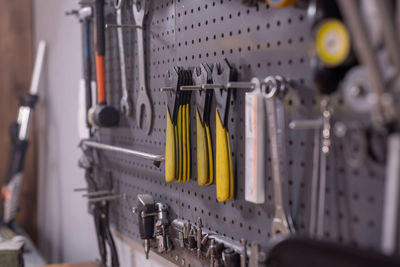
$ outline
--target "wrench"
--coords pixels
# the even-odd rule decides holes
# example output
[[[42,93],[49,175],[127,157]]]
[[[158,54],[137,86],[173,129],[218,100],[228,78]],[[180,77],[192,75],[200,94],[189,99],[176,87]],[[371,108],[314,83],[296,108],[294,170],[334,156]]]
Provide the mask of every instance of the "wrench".
[[[132,5],[134,20],[137,27],[136,30],[137,35],[138,55],[139,89],[138,97],[136,107],[136,121],[139,127],[142,128],[141,118],[142,112],[142,107],[143,105],[146,115],[146,120],[147,134],[150,134],[152,126],[152,107],[149,95],[148,94],[146,86],[146,68],[144,54],[144,48],[143,25],[144,19],[147,14],[148,9],[147,8],[146,0],[138,0]]]
[[[130,116],[132,112],[132,105],[129,96],[127,87],[126,70],[125,58],[124,53],[123,32],[123,28],[117,28],[118,46],[120,63],[121,73],[121,80],[122,96],[120,102],[120,108],[123,114]],[[118,25],[122,25],[122,8],[124,4],[125,0],[114,0],[114,7],[116,10],[116,19]]]
[[[291,231],[290,226],[290,222],[287,215],[285,213],[282,192],[282,178],[285,178],[284,172],[286,166],[283,166],[286,161],[284,150],[285,146],[284,131],[283,105],[280,99],[281,88],[281,83],[277,81],[274,77],[269,76],[264,80],[263,89],[262,87],[266,100],[266,107],[268,122],[268,129],[270,140],[270,149],[272,165],[272,171],[274,191],[275,210],[275,214],[273,219],[271,228],[273,237],[279,234],[290,234]],[[265,90],[269,88],[269,91]]]

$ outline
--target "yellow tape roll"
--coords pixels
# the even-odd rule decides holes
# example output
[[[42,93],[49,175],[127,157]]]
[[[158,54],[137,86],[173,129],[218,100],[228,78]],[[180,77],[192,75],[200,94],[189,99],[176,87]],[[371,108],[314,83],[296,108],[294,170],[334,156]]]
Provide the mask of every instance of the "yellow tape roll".
[[[316,48],[318,56],[324,64],[330,67],[335,67],[343,63],[347,58],[349,54],[350,50],[350,39],[349,34],[346,28],[342,22],[336,19],[328,19],[323,21],[317,26],[316,37]]]

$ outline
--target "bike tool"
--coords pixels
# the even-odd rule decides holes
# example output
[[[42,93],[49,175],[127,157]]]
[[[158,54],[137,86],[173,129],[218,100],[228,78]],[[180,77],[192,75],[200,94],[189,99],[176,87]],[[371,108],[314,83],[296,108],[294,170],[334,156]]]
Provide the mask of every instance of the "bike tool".
[[[319,166],[314,166],[315,169],[319,169],[318,193],[317,210],[315,219],[317,222],[310,223],[317,226],[317,237],[321,238],[323,234],[325,202],[326,172],[327,157],[331,149],[331,124],[333,109],[330,99],[331,95],[337,92],[339,84],[343,79],[348,70],[357,63],[352,48],[351,39],[347,27],[342,21],[342,17],[335,1],[330,1],[314,0],[309,4],[308,11],[308,15],[312,28],[312,39],[314,42],[311,60],[311,68],[313,72],[314,82],[319,93],[322,97],[320,101],[320,109],[322,116],[321,146],[319,160]]]
[[[138,61],[139,88],[136,105],[136,122],[139,128],[144,128],[141,122],[142,122],[142,116],[146,116],[143,120],[145,120],[147,134],[149,135],[152,129],[153,112],[150,97],[147,90],[147,84],[145,52],[145,43],[144,32],[145,20],[149,11],[148,2],[150,1],[144,0],[137,0],[132,7],[135,24],[137,26],[136,31],[137,39]]]
[[[213,67],[212,74],[213,85],[207,85],[205,88],[215,89],[215,98],[217,106],[216,115],[216,171],[215,175],[216,181],[216,193],[218,201],[222,202],[233,198],[234,192],[234,174],[232,158],[232,151],[228,126],[229,118],[229,113],[232,89],[228,87],[229,82],[237,80],[237,74],[234,68],[232,68],[229,62],[225,59],[223,63],[217,64]]]
[[[165,178],[166,182],[171,182],[178,179],[179,164],[178,153],[177,119],[178,107],[180,92],[179,67],[173,67],[172,69],[167,71],[165,83],[167,87],[160,90],[165,92],[167,96],[166,117],[166,134],[165,157]]]
[[[11,149],[6,174],[5,183],[2,187],[1,193],[1,197],[3,201],[2,212],[2,223],[11,225],[17,214],[19,197],[22,184],[24,164],[26,152],[29,144],[29,130],[32,117],[32,113],[38,100],[38,96],[39,84],[44,60],[46,44],[44,41],[40,41],[38,47],[31,82],[29,93],[20,99],[20,105],[17,120],[10,125],[10,131]]]
[[[213,152],[210,128],[210,123],[211,107],[213,95],[213,91],[201,89],[195,91],[196,111],[196,120],[197,150],[197,183],[201,186],[213,184],[214,167],[213,166]],[[212,83],[210,66],[203,64],[201,64],[199,68],[194,69],[193,74],[193,79],[195,86]]]
[[[180,160],[182,168],[181,169],[180,175],[178,178],[178,182],[185,182],[189,181],[190,175],[190,113],[189,107],[191,98],[192,76],[192,72],[189,70],[180,69],[180,74],[182,77],[182,82],[180,87],[180,91],[178,115],[178,135],[179,151],[178,156]]]
[[[96,50],[95,60],[96,64],[97,90],[97,105],[93,108],[90,109],[88,116],[90,122],[94,125],[98,127],[113,127],[118,125],[119,121],[119,114],[117,110],[113,107],[108,105],[107,100],[106,90],[106,86],[105,63],[105,31],[104,14],[104,10],[105,0],[95,0],[95,28],[94,35]]]

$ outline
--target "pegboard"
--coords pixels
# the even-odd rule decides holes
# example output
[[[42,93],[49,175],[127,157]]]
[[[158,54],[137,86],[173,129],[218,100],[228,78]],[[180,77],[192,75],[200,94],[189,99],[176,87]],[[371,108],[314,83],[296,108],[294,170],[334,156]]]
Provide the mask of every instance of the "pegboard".
[[[129,117],[122,115],[119,127],[110,129],[99,129],[95,137],[97,141],[156,154],[164,154],[166,117],[166,95],[159,89],[165,85],[165,73],[174,66],[193,68],[203,63],[213,64],[228,59],[238,71],[240,81],[250,81],[252,77],[264,78],[271,75],[280,75],[294,80],[296,85],[284,98],[286,126],[290,120],[317,118],[319,114],[318,100],[315,95],[309,65],[310,27],[306,18],[306,8],[301,4],[291,8],[273,9],[261,1],[256,7],[249,7],[236,0],[205,1],[197,0],[152,0],[145,30],[148,90],[153,106],[153,128],[150,136],[136,125],[135,114]],[[274,214],[273,190],[270,157],[266,156],[266,200],[264,204],[253,204],[244,200],[244,99],[245,91],[238,89],[234,94],[231,104],[229,126],[232,147],[235,177],[235,195],[234,200],[220,203],[216,201],[215,182],[212,186],[198,187],[196,179],[195,107],[191,104],[191,150],[192,160],[190,181],[186,183],[166,183],[164,177],[164,163],[158,168],[149,161],[110,152],[99,151],[101,166],[97,168],[97,179],[111,178],[115,192],[126,193],[127,199],[111,202],[111,221],[118,231],[139,241],[137,219],[131,212],[131,207],[136,206],[136,194],[147,193],[169,206],[170,218],[182,218],[195,223],[198,217],[202,217],[204,227],[237,241],[244,237],[249,241],[258,241],[264,250],[271,235],[271,224]],[[328,157],[325,214],[325,238],[344,244],[377,250],[380,238],[382,201],[384,180],[384,166],[367,159],[361,167],[352,167],[347,164],[346,153],[351,140],[333,137],[333,150]],[[314,130],[292,130],[286,128],[287,143],[288,175],[284,183],[286,209],[292,216],[297,233],[309,234],[310,196],[313,163],[312,159],[314,136]],[[120,71],[116,30],[108,29],[106,33],[106,85],[109,104],[118,108],[121,96]],[[127,82],[134,109],[138,92],[138,69],[135,30],[124,30]],[[342,99],[339,94],[335,99],[337,108],[334,120],[349,120]],[[123,12],[123,23],[133,24],[132,1],[127,0]],[[109,3],[106,23],[115,23],[115,12]],[[215,136],[215,107],[211,116],[212,136]],[[164,257],[174,257],[172,252]],[[269,138],[266,143],[269,151]],[[213,137],[213,146],[215,150],[215,141]]]

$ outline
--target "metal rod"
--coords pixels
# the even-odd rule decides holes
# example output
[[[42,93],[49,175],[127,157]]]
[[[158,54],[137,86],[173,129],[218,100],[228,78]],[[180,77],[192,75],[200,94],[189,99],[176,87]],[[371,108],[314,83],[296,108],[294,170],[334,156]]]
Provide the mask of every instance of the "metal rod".
[[[142,28],[141,26],[132,24],[106,24],[105,27],[106,29],[117,28],[131,29],[135,29]]]
[[[165,161],[165,159],[164,155],[160,155],[148,153],[130,149],[115,146],[96,142],[94,141],[85,140],[83,141],[82,142],[82,146],[85,147],[89,147],[103,150],[121,153],[126,154],[137,157],[150,160],[157,162],[161,162]]]
[[[36,58],[33,72],[31,82],[29,93],[32,95],[37,95],[39,84],[41,74],[42,70],[45,53],[46,46],[46,42],[42,40],[43,41],[40,41],[38,46]]]
[[[76,188],[72,191],[77,192],[88,191],[88,188]]]
[[[192,86],[181,86],[180,89],[181,90],[185,91],[190,90],[204,90],[203,87],[205,85],[194,85]]]
[[[207,90],[210,89],[227,89],[224,85],[212,84],[205,84],[201,86],[203,87],[202,88]]]
[[[227,88],[244,89],[254,89],[256,86],[256,84],[248,82],[230,82],[227,84]]]
[[[176,90],[172,87],[161,87],[160,90],[162,92],[170,91],[174,91]]]
[[[382,227],[381,248],[383,252],[388,255],[393,254],[396,250],[396,242],[398,234],[398,213],[399,193],[400,161],[400,134],[393,134],[387,139],[388,159],[386,165],[386,178],[384,192],[383,197],[384,195],[382,222]]]
[[[90,192],[82,195],[82,197],[90,197],[88,198],[94,197],[110,194],[113,192],[108,190],[107,190],[104,190],[100,191]]]
[[[289,123],[289,128],[295,130],[301,130],[318,129],[322,127],[323,121],[322,119],[312,119],[308,120],[294,120]]]
[[[375,110],[374,111],[377,119],[380,120],[384,119],[386,114],[378,114],[379,110],[387,111],[389,107],[384,107],[382,104],[382,96],[385,90],[383,75],[376,58],[375,57],[375,53],[368,38],[367,30],[363,24],[357,1],[338,0],[338,5],[348,26],[353,38],[356,54],[360,61],[365,67],[367,74],[367,78],[377,98]]]
[[[375,0],[375,4],[377,12],[380,18],[382,25],[382,31],[384,40],[391,59],[393,63],[396,68],[396,72],[399,73],[400,71],[400,51],[398,48],[399,46],[398,33],[395,28],[394,19],[392,15],[391,2],[387,1],[383,1]]]
[[[114,195],[102,197],[94,198],[89,198],[88,201],[90,203],[92,203],[104,201],[117,200],[115,199],[123,198],[124,200],[125,196],[124,194],[117,194],[119,195]]]

